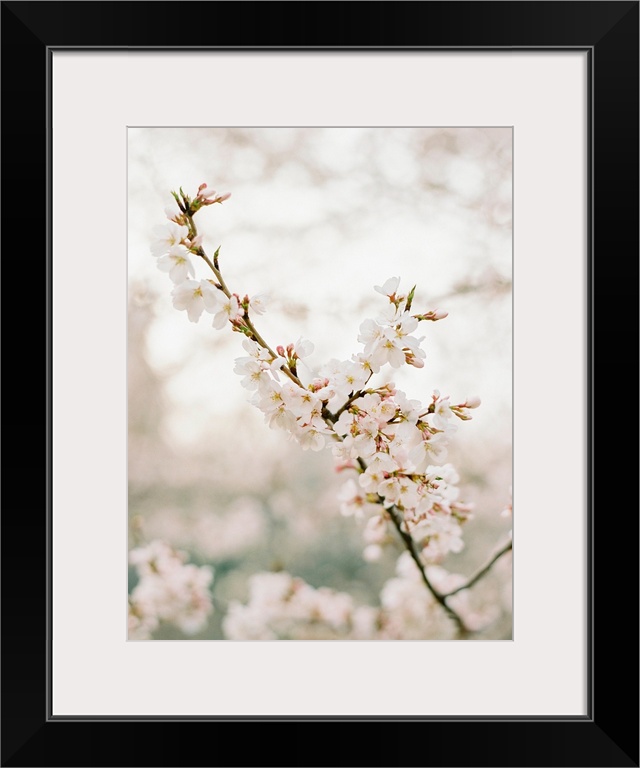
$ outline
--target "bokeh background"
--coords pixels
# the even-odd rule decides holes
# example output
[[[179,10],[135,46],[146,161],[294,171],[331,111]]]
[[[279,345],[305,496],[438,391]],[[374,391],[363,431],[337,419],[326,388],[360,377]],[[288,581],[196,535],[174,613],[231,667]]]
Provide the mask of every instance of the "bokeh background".
[[[458,402],[477,394],[483,403],[452,437],[448,458],[461,475],[462,499],[475,504],[475,516],[465,527],[465,549],[444,561],[447,569],[470,575],[511,529],[511,520],[500,513],[510,501],[512,458],[512,131],[500,127],[364,128],[140,128],[128,129],[129,212],[128,422],[129,549],[158,538],[186,552],[191,562],[214,567],[214,612],[201,632],[188,636],[169,624],[155,631],[154,639],[222,639],[222,620],[230,600],[247,601],[249,576],[259,571],[283,569],[316,587],[325,586],[351,593],[358,602],[376,606],[382,584],[393,575],[399,550],[388,549],[377,563],[363,560],[362,525],[340,514],[336,496],[343,479],[335,474],[331,452],[305,452],[283,432],[270,429],[233,372],[234,359],[245,354],[239,334],[212,329],[209,314],[195,324],[171,306],[171,282],[149,251],[154,225],[166,223],[164,208],[172,203],[170,191],[180,187],[193,196],[201,182],[232,197],[223,204],[204,209],[196,218],[208,254],[220,246],[220,266],[230,289],[242,295],[269,292],[272,302],[257,326],[272,347],[307,337],[316,347],[306,362],[315,369],[331,358],[346,359],[363,348],[357,341],[360,323],[386,305],[372,287],[398,275],[405,290],[417,283],[414,311],[448,310],[447,319],[419,326],[427,356],[423,370],[406,367],[375,380],[392,380],[411,397],[427,402],[434,388]],[[508,639],[511,631],[509,610],[483,638]],[[136,587],[136,571],[130,568],[129,589]],[[204,264],[196,264],[198,278],[208,276]],[[492,578],[510,578],[500,568]]]

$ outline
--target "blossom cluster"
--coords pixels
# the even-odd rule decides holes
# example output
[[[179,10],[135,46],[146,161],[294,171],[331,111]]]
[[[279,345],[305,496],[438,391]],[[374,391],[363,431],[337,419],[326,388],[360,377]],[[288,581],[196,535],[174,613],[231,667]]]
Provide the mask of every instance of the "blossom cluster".
[[[253,575],[249,581],[249,599],[246,605],[236,601],[231,601],[223,622],[223,631],[226,638],[232,640],[315,639],[368,639],[375,631],[377,611],[367,606],[355,606],[352,596],[325,587],[315,588],[302,580],[285,572],[261,572]]]
[[[418,569],[406,551],[398,559],[395,575],[382,586],[379,606],[357,605],[350,595],[323,587],[316,589],[301,579],[284,572],[261,572],[250,578],[248,603],[232,602],[223,622],[225,639],[236,640],[316,639],[381,640],[454,639],[455,627],[432,595],[424,589]],[[463,591],[451,599],[469,628],[481,629],[496,618],[496,609],[491,605],[483,605],[480,610],[470,604],[469,595]],[[434,564],[427,569],[428,577],[443,591],[450,591],[465,583],[465,578],[459,574],[451,573]]]
[[[161,540],[155,540],[144,546],[132,549],[129,554],[129,561],[137,570],[139,580],[129,596],[129,639],[142,640],[148,639],[161,623],[176,625],[184,634],[193,635],[204,628],[213,609],[211,595],[209,587],[213,579],[213,569],[208,566],[197,566],[186,562],[186,553],[176,551]]]

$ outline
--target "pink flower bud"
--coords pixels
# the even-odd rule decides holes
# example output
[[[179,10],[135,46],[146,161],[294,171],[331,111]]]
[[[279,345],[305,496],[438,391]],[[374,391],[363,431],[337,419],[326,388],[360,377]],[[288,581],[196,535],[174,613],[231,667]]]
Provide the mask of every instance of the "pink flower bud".
[[[472,409],[476,408],[480,406],[481,402],[480,398],[476,396],[465,399],[464,407]]]
[[[213,189],[206,187],[206,184],[201,184],[198,190],[197,198],[203,200],[207,198],[213,197],[217,194]]]
[[[424,361],[420,358],[416,357],[413,353],[409,352],[405,352],[405,357],[406,363],[414,367],[419,368],[424,368]]]
[[[426,320],[435,321],[446,318],[448,316],[448,312],[441,310],[432,310],[424,314],[415,316],[420,320]]]

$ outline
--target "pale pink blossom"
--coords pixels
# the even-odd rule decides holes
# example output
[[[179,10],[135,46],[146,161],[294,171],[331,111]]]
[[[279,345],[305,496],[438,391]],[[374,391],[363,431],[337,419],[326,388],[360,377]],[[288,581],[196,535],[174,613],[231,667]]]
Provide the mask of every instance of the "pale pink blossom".
[[[233,295],[229,297],[222,294],[222,298],[219,303],[218,307],[213,319],[212,326],[220,331],[227,323],[241,318],[244,314],[244,310],[238,300],[237,296]]]
[[[310,421],[314,413],[318,414],[321,412],[322,402],[316,394],[291,382],[287,382],[283,385],[282,394],[287,406],[296,418],[306,422]]]
[[[168,224],[155,226],[152,230],[155,239],[151,245],[151,252],[156,257],[162,256],[169,252],[174,246],[181,244],[182,240],[188,237],[188,228],[172,222]]]
[[[172,292],[173,306],[179,310],[186,310],[188,317],[191,322],[197,322],[205,309],[209,312],[215,311],[223,295],[218,289],[207,280],[186,280],[175,286]]]
[[[243,377],[240,385],[249,390],[259,390],[268,388],[271,377],[270,369],[268,364],[251,357],[237,359],[233,372]]]
[[[400,281],[400,277],[393,277],[386,280],[382,286],[374,286],[375,291],[390,298],[394,297],[398,289]]]
[[[266,311],[267,306],[269,301],[269,295],[265,293],[257,294],[250,298],[249,305],[249,309],[254,313],[258,315],[263,315]]]
[[[271,361],[272,357],[271,353],[265,348],[252,339],[244,337],[242,343],[242,345],[245,350],[253,358],[264,361]]]
[[[129,619],[130,639],[148,639],[151,633],[160,623],[173,624],[187,634],[194,634],[204,628],[213,609],[209,587],[213,578],[213,569],[207,565],[199,567],[185,562],[186,554],[175,550],[162,541],[156,540],[145,546],[131,550],[128,561],[138,570],[139,581],[129,597]]]
[[[304,358],[312,354],[314,350],[314,345],[311,341],[304,339],[301,336],[293,346],[294,351],[297,358]]]
[[[372,319],[366,319],[360,326],[360,331],[357,340],[365,345],[364,354],[368,356],[372,354],[376,350],[384,335],[384,327]],[[379,367],[377,360],[376,363]]]
[[[328,390],[333,390],[333,397],[341,397],[344,401],[354,392],[365,386],[368,380],[371,375],[371,371],[367,371],[364,367],[357,362],[352,360],[345,361],[331,360],[328,364],[321,369],[329,379]]]
[[[449,397],[437,399],[434,404],[434,411],[429,422],[434,427],[439,430],[445,430],[449,425],[449,421],[452,415]]]
[[[195,271],[192,263],[189,257],[189,251],[184,245],[175,245],[164,255],[158,258],[157,265],[161,271],[168,272],[170,278],[175,285],[180,284],[189,278],[195,276]]]
[[[345,516],[351,516],[362,517],[367,513],[377,513],[380,505],[370,502],[366,493],[361,490],[353,479],[349,479],[343,485],[338,493],[338,498],[341,513]]]

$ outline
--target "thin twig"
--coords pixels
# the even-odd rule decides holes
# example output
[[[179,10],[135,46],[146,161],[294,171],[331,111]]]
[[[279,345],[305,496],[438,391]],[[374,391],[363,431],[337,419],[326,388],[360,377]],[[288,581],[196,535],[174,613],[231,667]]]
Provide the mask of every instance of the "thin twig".
[[[358,390],[352,394],[344,404],[332,415],[332,419],[334,422],[338,420],[342,413],[348,409],[355,401],[362,397],[366,394],[366,390]],[[371,371],[365,383],[365,385],[367,384],[373,374],[373,371]]]
[[[512,549],[512,540],[510,540],[483,566],[464,584],[451,591],[443,596],[445,599],[473,586],[478,581],[488,572],[499,558]]]

